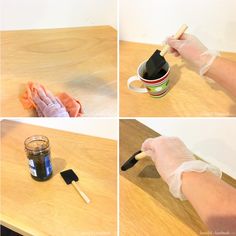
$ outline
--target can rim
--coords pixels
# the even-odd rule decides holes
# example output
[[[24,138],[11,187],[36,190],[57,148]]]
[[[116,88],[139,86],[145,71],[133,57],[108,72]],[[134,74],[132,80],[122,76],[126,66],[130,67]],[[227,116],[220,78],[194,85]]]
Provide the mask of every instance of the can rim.
[[[30,142],[38,140],[44,141],[46,143],[46,147],[41,150],[37,150],[38,151],[36,152],[41,152],[43,150],[47,149],[49,146],[49,140],[46,136],[42,135],[34,135],[27,137],[24,142],[25,149],[28,150],[32,151],[36,151],[34,148],[31,148],[27,146]]]

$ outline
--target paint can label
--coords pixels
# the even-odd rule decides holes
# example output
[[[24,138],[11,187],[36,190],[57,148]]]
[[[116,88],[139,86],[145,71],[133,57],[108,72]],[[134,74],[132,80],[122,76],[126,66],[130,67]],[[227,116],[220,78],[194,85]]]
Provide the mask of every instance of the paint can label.
[[[35,165],[33,160],[31,159],[30,158],[29,163],[30,172],[33,176],[37,177],[37,174]]]
[[[52,172],[52,167],[51,162],[48,155],[47,157],[46,155],[45,160],[45,164],[46,176],[49,176]]]

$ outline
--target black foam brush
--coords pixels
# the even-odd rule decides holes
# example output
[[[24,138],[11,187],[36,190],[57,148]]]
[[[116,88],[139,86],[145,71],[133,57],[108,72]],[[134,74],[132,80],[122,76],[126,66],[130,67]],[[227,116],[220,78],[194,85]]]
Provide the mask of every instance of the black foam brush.
[[[121,167],[121,170],[124,171],[125,171],[129,169],[135,165],[139,160],[144,158],[147,157],[146,153],[141,151],[139,151],[135,152]]]
[[[159,78],[163,76],[163,67],[166,63],[166,61],[164,57],[165,55],[168,51],[170,47],[169,45],[165,45],[161,51],[160,50],[156,50],[153,54],[148,60],[146,64],[146,79],[148,79],[150,80]],[[184,32],[185,32],[188,27],[188,26],[184,24],[180,28],[177,32],[173,37],[175,39],[179,39]]]
[[[72,184],[77,191],[86,203],[90,203],[90,199],[87,196],[80,188],[76,182],[78,182],[79,178],[78,177],[72,169],[67,169],[69,170],[66,170],[62,172],[60,172],[60,174],[66,183],[67,185]]]

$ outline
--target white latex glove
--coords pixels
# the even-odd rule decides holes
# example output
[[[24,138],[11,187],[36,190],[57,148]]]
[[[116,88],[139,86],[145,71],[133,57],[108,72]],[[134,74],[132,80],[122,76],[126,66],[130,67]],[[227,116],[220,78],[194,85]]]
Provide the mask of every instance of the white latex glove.
[[[169,137],[161,136],[156,138],[148,139],[142,144],[141,150],[146,152],[147,155],[151,157],[155,165],[157,170],[161,176],[164,181],[169,185],[169,189],[172,194],[176,197],[182,200],[186,199],[183,194],[181,188],[182,183],[181,178],[183,172],[192,171],[201,172],[206,171],[210,171],[218,176],[222,176],[220,170],[200,160],[196,160],[194,156],[180,139],[175,137]]]
[[[204,75],[208,70],[218,54],[217,52],[211,51],[206,48],[200,41],[199,39],[192,35],[187,34],[183,34],[180,38],[180,39],[175,40],[172,36],[167,39],[167,44],[171,47],[170,52],[174,54],[175,56],[179,56],[179,55],[189,63],[200,75]]]
[[[37,107],[36,106],[36,110],[39,116],[42,117],[69,117],[69,115],[64,106],[58,98],[53,96],[49,91],[46,91],[46,94],[44,91],[40,86],[37,90],[38,94],[33,94],[33,100]]]
[[[185,145],[179,138],[161,136],[156,138],[148,139],[142,144],[142,146],[141,150],[146,152],[148,156],[150,156],[153,161],[155,165],[157,170],[161,176],[164,181],[168,184],[170,175],[184,162],[188,161],[195,160],[195,158],[191,152],[189,151]]]

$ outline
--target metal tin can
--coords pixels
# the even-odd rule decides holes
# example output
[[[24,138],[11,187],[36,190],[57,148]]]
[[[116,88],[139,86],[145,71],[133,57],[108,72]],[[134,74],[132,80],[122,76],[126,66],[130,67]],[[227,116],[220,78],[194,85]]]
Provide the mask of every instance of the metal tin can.
[[[45,136],[39,135],[35,135],[27,138],[24,143],[27,156],[28,159],[30,172],[33,179],[40,181],[44,181],[49,179],[52,175],[52,167],[50,153],[50,147],[48,138]]]

